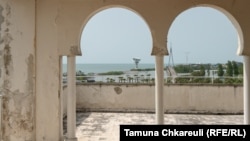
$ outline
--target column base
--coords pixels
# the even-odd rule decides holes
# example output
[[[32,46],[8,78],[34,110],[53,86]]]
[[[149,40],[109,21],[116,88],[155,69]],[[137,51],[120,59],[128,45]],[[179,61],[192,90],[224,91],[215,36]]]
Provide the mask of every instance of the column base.
[[[65,141],[78,141],[78,139],[76,138],[68,138],[66,137]]]

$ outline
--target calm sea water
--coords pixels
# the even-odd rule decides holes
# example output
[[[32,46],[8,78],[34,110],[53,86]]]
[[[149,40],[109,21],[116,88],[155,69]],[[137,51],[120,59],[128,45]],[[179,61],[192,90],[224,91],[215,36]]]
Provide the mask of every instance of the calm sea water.
[[[148,76],[150,73],[150,77],[153,78],[155,75],[155,71],[130,71],[130,70],[135,68],[135,64],[77,64],[76,67],[76,71],[81,71],[88,75],[89,76],[93,77],[95,80],[96,81],[103,81],[103,82],[107,80],[107,78],[114,78],[117,82],[120,76],[126,78],[129,76],[136,76],[134,75],[141,76]],[[111,71],[122,71],[125,73],[122,75],[117,75],[119,76],[113,75],[98,75],[98,73],[110,72]],[[139,69],[154,68],[155,68],[155,64],[139,64],[138,67]],[[67,66],[65,63],[63,66],[63,72],[67,72]]]
[[[135,64],[76,64],[76,71],[80,71],[79,70],[85,73],[85,74],[92,73],[100,73],[112,71],[122,71],[127,72],[134,68],[135,68]],[[138,67],[140,69],[151,68],[155,68],[155,64],[139,64]],[[65,63],[63,66],[63,72],[66,72],[67,70],[67,66]]]

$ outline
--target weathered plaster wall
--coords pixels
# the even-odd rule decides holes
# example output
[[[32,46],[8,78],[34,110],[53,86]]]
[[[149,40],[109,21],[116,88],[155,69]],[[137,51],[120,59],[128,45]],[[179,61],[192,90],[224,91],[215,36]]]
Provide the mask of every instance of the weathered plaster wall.
[[[33,141],[35,136],[35,126],[34,122],[35,118],[34,114],[35,106],[34,97],[35,83],[34,79],[35,73],[34,69],[35,59],[34,52],[35,24],[35,4],[34,0],[1,0],[0,3],[0,94],[3,95],[2,127],[1,132],[3,141]]]
[[[79,50],[80,38],[81,33],[84,26],[90,17],[97,12],[105,8],[115,6],[125,7],[135,11],[143,17],[148,24],[152,33],[153,41],[152,55],[167,54],[166,41],[167,33],[170,26],[175,17],[183,11],[191,7],[197,6],[201,4],[209,4],[216,5],[223,8],[227,11],[238,21],[243,33],[244,41],[244,47],[240,52],[243,54],[250,55],[249,40],[250,42],[250,19],[248,14],[250,2],[249,0],[239,0],[241,1],[231,0],[224,1],[218,0],[190,0],[186,1],[168,0],[107,0],[0,0],[0,82],[1,94],[4,95],[3,100],[3,125],[1,130],[4,141],[59,141],[61,138],[60,81],[60,74],[59,55],[63,55],[82,54]],[[136,107],[141,106],[140,103],[136,103]],[[118,98],[110,100],[115,101]]]
[[[58,8],[60,5],[58,0],[37,0],[36,23],[36,43],[37,47],[36,54],[36,76],[37,74],[36,84],[36,141],[59,141],[61,137],[60,132],[60,124],[61,126],[60,113],[60,70],[58,48],[61,48],[58,46],[57,29]]]
[[[164,111],[172,113],[221,113],[228,114],[243,113],[243,86],[224,86],[202,85],[165,85],[164,90]],[[81,85],[79,84],[76,91],[77,95],[77,109],[80,110],[105,111],[122,111],[120,112],[133,111],[151,112],[155,111],[155,87],[148,85],[133,85],[129,84],[113,85],[106,85],[104,84],[100,85],[96,84],[92,85],[91,84]],[[64,99],[67,93],[67,87],[65,87],[64,92]],[[66,109],[63,111],[66,112]]]

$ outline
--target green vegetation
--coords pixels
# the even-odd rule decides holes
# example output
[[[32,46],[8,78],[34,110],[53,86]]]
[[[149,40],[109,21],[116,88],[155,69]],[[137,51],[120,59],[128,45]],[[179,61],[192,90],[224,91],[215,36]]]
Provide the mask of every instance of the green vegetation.
[[[194,71],[191,73],[193,77],[194,76],[205,76],[205,69],[204,65],[200,65],[200,69],[198,71]]]
[[[111,83],[116,81],[112,78],[107,78],[107,83]]]
[[[242,84],[243,82],[243,78],[215,78],[215,79],[207,77],[202,78],[188,77],[179,77],[175,78],[175,83],[180,84],[188,84],[186,83],[193,84],[210,84],[208,83],[213,84]],[[172,80],[171,82],[168,78],[167,83],[172,83]]]
[[[228,61],[226,65],[227,65],[226,70],[226,76],[231,76],[232,78],[233,74],[233,69],[231,61]]]
[[[234,76],[238,76],[239,74],[239,68],[236,62],[234,61],[232,61],[232,65],[233,71]]]
[[[224,73],[222,64],[218,64],[218,70],[217,74],[220,78],[221,77],[225,74]]]
[[[165,83],[172,84],[170,83],[184,84],[188,83],[195,84],[242,84],[243,82],[243,63],[239,62],[231,61],[227,61],[227,63],[223,64],[217,63],[219,64],[202,64],[176,65],[174,68],[177,74],[183,73],[183,75],[182,76],[178,75],[174,78],[169,77],[165,79]],[[151,75],[146,72],[150,71],[154,71],[156,69],[154,68],[147,68],[143,69],[131,69],[131,71],[145,71],[145,74],[135,75],[137,74],[131,75],[123,75],[126,74],[122,71],[111,71],[97,74],[100,75],[110,75],[110,77],[105,79],[105,83],[154,83],[155,79],[156,78],[149,76]],[[81,71],[77,71],[76,74],[76,80],[80,81],[81,82],[95,82],[95,76],[90,74],[85,74],[85,73]],[[67,76],[66,72],[62,75]]]
[[[85,72],[83,72],[80,70],[76,72],[76,76],[87,76],[83,73]]]
[[[129,71],[154,71],[156,69],[154,68],[147,68],[143,69],[132,69]]]
[[[190,65],[184,65],[180,64],[182,65],[178,65],[174,67],[175,71],[178,73],[192,73],[194,69],[195,68]]]
[[[76,71],[76,80],[79,81],[83,82],[87,80],[87,76],[86,78],[87,75],[83,72],[81,70],[77,70],[79,71]],[[63,73],[63,77],[67,77],[67,73]]]
[[[217,64],[213,65],[209,64],[197,64],[183,65],[179,65],[175,66],[175,69],[177,73],[189,73],[189,75],[177,77],[174,81],[176,83],[196,83],[202,84],[206,83],[221,84],[242,84],[243,82],[243,77],[242,79],[243,73],[243,63],[241,63],[233,61],[229,61],[225,64]],[[173,83],[169,77],[166,81],[168,83]],[[211,67],[214,71],[213,72],[212,71],[213,75],[211,78],[210,73]],[[218,74],[216,78],[214,78],[214,74]],[[207,73],[206,75],[206,71],[207,69]]]
[[[125,73],[122,71],[109,71],[111,72],[99,73],[99,75],[121,75]]]
[[[87,80],[88,79],[84,76],[87,76],[83,73],[85,72],[83,72],[80,70],[76,72],[76,80],[83,82]]]

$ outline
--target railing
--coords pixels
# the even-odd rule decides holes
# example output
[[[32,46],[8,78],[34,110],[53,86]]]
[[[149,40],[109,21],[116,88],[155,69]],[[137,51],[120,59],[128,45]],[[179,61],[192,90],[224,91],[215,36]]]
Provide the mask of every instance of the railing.
[[[184,84],[189,83],[210,84],[208,83],[213,84],[243,84],[243,77],[241,76],[234,77],[230,77],[226,76],[220,77],[216,76],[218,77],[201,76],[179,76],[177,77],[168,77],[166,81],[168,81],[165,83],[179,83],[183,84],[184,82]]]
[[[190,83],[199,84],[242,84],[243,82],[243,78],[242,76],[232,77],[225,77],[227,76],[219,77],[199,76],[178,76],[174,77],[166,77],[164,78],[165,82],[163,83],[168,84],[186,84]],[[136,76],[132,77],[120,76],[111,75],[107,76],[76,76],[77,83],[132,83],[130,84],[137,83],[153,83],[155,82],[155,78],[154,77],[146,76]],[[68,82],[66,77],[63,77],[64,83]]]

